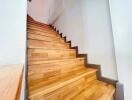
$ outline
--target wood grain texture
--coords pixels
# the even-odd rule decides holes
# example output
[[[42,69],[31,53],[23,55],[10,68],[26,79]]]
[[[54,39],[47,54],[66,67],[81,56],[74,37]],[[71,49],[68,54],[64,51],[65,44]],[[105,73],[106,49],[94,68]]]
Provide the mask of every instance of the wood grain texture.
[[[19,96],[20,90],[18,89],[22,86],[19,86],[22,84],[20,84],[22,77],[21,79],[23,70],[23,66],[22,64],[20,65],[10,65],[0,66],[0,100],[18,100],[18,99],[20,95]]]
[[[49,48],[47,49],[54,48],[63,48],[68,49],[69,48],[69,44],[61,43],[57,43],[44,41],[39,40],[29,39],[28,42],[28,47],[31,48]]]
[[[113,95],[115,91],[115,87],[113,85],[97,80],[97,77],[98,69],[90,68],[86,65],[86,60],[87,62],[86,55],[84,54],[78,54],[77,48],[75,47],[71,48],[71,42],[66,42],[66,37],[62,37],[62,34],[58,34],[53,28],[48,25],[38,22],[35,21],[29,17],[28,20],[27,30],[28,34],[28,95],[29,93],[28,98],[30,100],[111,100],[113,99]]]
[[[113,98],[113,94],[115,90],[115,88],[113,86],[106,83],[100,82],[102,81],[98,81],[94,83],[89,87],[87,88],[78,95],[77,94],[74,98],[74,100],[111,100],[112,96]]]
[[[74,83],[79,80],[85,77],[86,77],[91,74],[95,72],[97,70],[92,70],[88,69],[86,70],[78,71],[78,73],[74,74],[71,75],[65,78],[63,78],[56,82],[52,84],[44,86],[40,88],[35,90],[35,91],[30,92],[31,94],[31,98],[35,97],[36,99],[37,95],[39,96],[42,95],[42,96],[56,90],[57,89],[65,86],[69,84],[72,84],[73,81]]]
[[[28,34],[35,34],[44,36],[51,37],[59,38],[61,36],[58,34],[49,34],[49,32],[47,31],[41,31],[33,29],[28,30],[30,29],[27,30]],[[52,33],[51,31],[50,33]]]
[[[76,51],[73,49],[62,49],[64,50],[60,49],[28,49],[28,59],[29,57],[28,61],[41,60],[58,60],[56,59],[60,60],[58,59],[71,58],[76,58]]]
[[[42,40],[46,41],[53,42],[65,43],[64,39],[59,37],[51,37],[42,35],[34,34],[28,34],[28,38],[31,39]]]

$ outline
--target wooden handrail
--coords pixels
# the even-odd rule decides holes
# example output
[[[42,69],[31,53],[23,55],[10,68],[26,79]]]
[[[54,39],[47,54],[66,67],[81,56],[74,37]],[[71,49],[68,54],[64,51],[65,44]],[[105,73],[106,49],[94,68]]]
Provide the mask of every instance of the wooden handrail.
[[[17,65],[8,65],[0,66],[0,100],[19,100],[20,95],[21,87],[23,72],[23,65],[21,64]]]

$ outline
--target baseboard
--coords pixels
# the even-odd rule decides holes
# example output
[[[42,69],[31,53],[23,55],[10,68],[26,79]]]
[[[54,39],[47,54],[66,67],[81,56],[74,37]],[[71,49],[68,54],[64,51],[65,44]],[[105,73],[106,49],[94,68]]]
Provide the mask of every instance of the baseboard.
[[[119,81],[108,78],[102,76],[101,71],[101,66],[100,65],[92,64],[87,64],[88,67],[98,69],[97,75],[97,79],[105,82],[113,85],[116,87],[116,83]]]
[[[118,82],[117,81],[116,86],[115,99],[116,100],[124,100],[124,88],[123,84],[122,84]]]
[[[62,38],[64,38],[65,42],[70,44],[70,48],[73,49],[77,50],[76,51],[76,56],[79,57],[84,57],[85,59],[85,66],[91,68],[97,69],[98,70],[96,74],[97,75],[97,79],[104,82],[111,84],[115,86],[116,90],[114,94],[114,100],[124,100],[124,91],[123,84],[119,83],[118,80],[114,80],[109,78],[103,77],[101,73],[101,66],[96,64],[89,64],[87,58],[88,60],[88,58],[87,54],[79,54],[78,50],[78,46],[76,46],[72,47],[71,45],[71,41],[67,41],[66,36],[63,37],[63,33],[59,33],[59,29],[58,31],[54,26],[50,25],[60,36]]]
[[[65,42],[70,44],[70,48],[73,49],[77,50],[76,51],[76,56],[79,57],[84,57],[85,59],[85,66],[88,67],[98,69],[97,74],[97,79],[108,83],[113,85],[116,86],[116,84],[118,81],[117,80],[113,80],[108,78],[103,77],[101,73],[101,69],[100,65],[92,64],[90,64],[86,61],[88,61],[87,58],[88,58],[87,54],[79,54],[78,50],[78,46],[76,46],[72,47],[71,45],[71,41],[67,41],[66,38],[66,36],[63,37],[63,33],[59,33],[59,29],[58,31],[54,26],[50,25],[60,36],[62,38],[64,38]]]

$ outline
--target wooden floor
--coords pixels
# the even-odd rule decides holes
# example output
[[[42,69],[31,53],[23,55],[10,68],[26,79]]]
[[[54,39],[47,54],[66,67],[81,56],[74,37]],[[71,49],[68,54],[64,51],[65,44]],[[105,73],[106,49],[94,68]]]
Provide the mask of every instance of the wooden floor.
[[[32,18],[28,17],[28,26],[27,30],[28,34],[28,99],[31,100],[114,100],[113,95],[115,91],[115,87],[113,85],[97,80],[97,78],[96,74],[97,70],[95,69],[89,68],[85,66],[85,58],[81,57],[76,57],[76,50],[74,49],[70,49],[70,44],[65,42],[65,39],[60,37],[60,35],[49,26],[45,24],[40,23],[33,20]]]
[[[0,100],[19,100],[19,98],[20,94],[18,93],[21,86],[20,81],[22,81],[21,78],[22,80],[23,65],[3,65],[5,66],[0,66]]]

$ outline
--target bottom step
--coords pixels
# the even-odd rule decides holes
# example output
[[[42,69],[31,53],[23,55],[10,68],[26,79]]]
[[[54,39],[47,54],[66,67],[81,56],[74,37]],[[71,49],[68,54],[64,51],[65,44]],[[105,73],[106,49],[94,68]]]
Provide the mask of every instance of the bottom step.
[[[115,87],[114,86],[107,83],[102,82],[97,80],[96,77],[96,73],[95,75],[96,70],[87,68],[89,69],[86,70],[86,69],[79,72],[75,74],[64,78],[65,79],[60,79],[60,80],[54,83],[48,85],[44,85],[34,90],[29,91],[29,100],[113,100],[113,95],[115,91]],[[38,85],[37,83],[36,85]]]
[[[92,85],[81,92],[72,99],[75,100],[114,100],[113,97],[113,95],[115,91],[115,87],[109,84],[99,81],[96,80]]]
[[[48,85],[49,84],[45,85],[44,85],[40,87],[29,91],[29,99],[34,100],[62,100],[68,96],[70,94],[74,92],[76,93],[72,96],[70,96],[70,98],[74,96],[78,93],[83,89],[84,89],[88,86],[91,81],[96,80],[96,70],[94,69],[87,68],[89,69],[84,69],[77,72],[72,75],[66,76],[68,77],[63,78],[56,82]],[[38,85],[37,83],[36,85]]]

